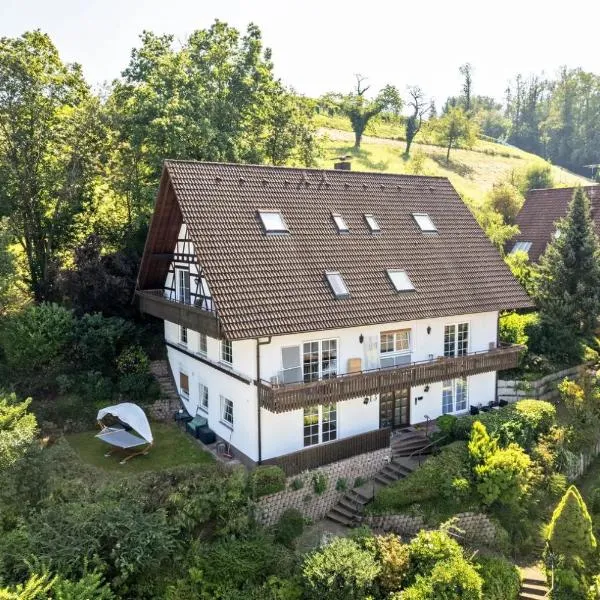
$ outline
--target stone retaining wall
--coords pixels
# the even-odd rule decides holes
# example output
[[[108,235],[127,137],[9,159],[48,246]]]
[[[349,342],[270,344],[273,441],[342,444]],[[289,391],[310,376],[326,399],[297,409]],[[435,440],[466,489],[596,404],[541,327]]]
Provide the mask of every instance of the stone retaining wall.
[[[517,380],[505,380],[499,379],[497,385],[498,399],[510,402],[514,402],[521,399],[530,398],[551,401],[556,400],[560,397],[556,386],[566,377],[572,379],[579,380],[583,374],[586,367],[584,364],[574,367],[550,374],[535,381]]]
[[[496,526],[486,515],[481,513],[466,512],[455,515],[453,522],[453,529],[457,538],[461,541],[475,545],[493,546],[497,536]],[[368,516],[362,522],[378,532],[392,532],[402,536],[411,537],[417,534],[420,530],[433,528],[427,526],[422,518],[408,515],[398,514],[394,515]]]
[[[179,399],[169,398],[161,398],[150,404],[142,407],[150,418],[159,421],[173,421],[173,413],[181,408],[181,402]]]
[[[337,503],[346,492],[335,490],[338,479],[345,479],[350,489],[358,477],[368,480],[376,473],[389,461],[391,452],[390,447],[372,452],[363,454],[328,465],[312,471],[308,471],[294,477],[288,478],[286,489],[281,492],[261,498],[258,503],[257,519],[264,525],[271,525],[277,522],[284,511],[289,508],[294,508],[300,511],[305,517],[316,521],[323,518]],[[327,479],[327,488],[324,493],[317,495],[313,488],[313,474],[321,472]],[[303,487],[297,490],[291,488],[292,482],[297,479],[303,481]]]

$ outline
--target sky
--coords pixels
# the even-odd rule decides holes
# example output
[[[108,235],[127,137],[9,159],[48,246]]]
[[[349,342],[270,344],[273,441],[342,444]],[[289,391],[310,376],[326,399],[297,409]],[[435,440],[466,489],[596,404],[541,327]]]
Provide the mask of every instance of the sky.
[[[473,65],[473,93],[503,98],[507,84],[517,73],[554,75],[562,64],[600,73],[600,53],[598,49],[598,20],[593,0],[571,0],[567,3],[554,0],[505,0],[493,3],[488,0],[432,0],[411,3],[401,0],[303,0],[0,0],[0,36],[17,36],[27,30],[38,28],[50,35],[64,61],[81,63],[88,82],[98,86],[119,76],[143,30],[172,34],[182,43],[194,29],[206,28],[217,18],[244,30],[250,21],[260,26],[266,46],[272,48],[276,74],[288,85],[309,96],[317,96],[328,91],[351,91],[356,73],[366,76],[374,92],[390,82],[404,92],[407,85],[419,85],[440,104],[450,95],[459,94],[461,83],[458,67],[467,61]]]

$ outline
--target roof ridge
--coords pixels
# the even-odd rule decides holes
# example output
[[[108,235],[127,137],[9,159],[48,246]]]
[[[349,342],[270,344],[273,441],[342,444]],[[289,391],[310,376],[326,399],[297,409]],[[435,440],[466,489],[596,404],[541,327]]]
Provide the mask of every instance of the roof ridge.
[[[308,172],[315,173],[329,173],[344,174],[344,176],[363,175],[390,177],[403,177],[421,180],[428,180],[428,179],[449,181],[449,177],[436,175],[419,175],[403,173],[394,173],[375,171],[341,170],[343,169],[308,167],[302,167],[283,165],[276,165],[245,163],[239,163],[216,161],[201,161],[189,159],[164,159],[163,164],[166,166],[171,163],[175,164],[179,163],[199,165],[224,166],[231,167],[245,167],[260,170],[279,170],[304,173]]]

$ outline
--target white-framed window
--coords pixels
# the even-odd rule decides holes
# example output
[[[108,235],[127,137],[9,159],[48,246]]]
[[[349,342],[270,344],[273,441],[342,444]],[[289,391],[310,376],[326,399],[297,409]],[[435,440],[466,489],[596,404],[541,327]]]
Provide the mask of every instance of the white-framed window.
[[[469,350],[469,322],[464,322],[462,323],[445,325],[444,330],[444,356],[448,357],[461,356],[468,354]]]
[[[231,340],[221,340],[221,361],[230,365],[232,364],[233,355],[232,352],[232,344]]]
[[[208,413],[209,399],[209,391],[207,386],[200,382],[199,387],[199,408]]]
[[[349,228],[341,214],[337,213],[332,213],[332,218],[337,228],[339,233],[349,233]]]
[[[337,439],[337,404],[324,405],[308,407],[304,408],[303,427],[303,438],[305,447],[327,442],[333,441]]]
[[[364,218],[369,228],[372,233],[379,233],[381,230],[379,225],[374,215],[370,214],[363,214]]]
[[[411,360],[411,329],[399,329],[401,330],[384,331],[380,333],[380,364],[381,368],[385,368],[405,364]]]
[[[185,398],[189,398],[189,379],[188,375],[184,372],[180,370],[179,373],[180,394]]]
[[[204,356],[208,355],[207,354],[207,337],[205,333],[200,332],[199,335],[198,349],[198,353]]]
[[[179,340],[182,345],[187,345],[188,341],[188,331],[186,326],[180,325],[179,328]]]
[[[337,339],[329,339],[306,342],[303,345],[303,378],[304,382],[315,381],[321,379],[327,379],[335,377],[338,371],[338,354]]]
[[[234,423],[234,406],[232,400],[229,399],[223,396],[220,396],[221,410],[221,422],[228,427],[233,429]]]
[[[177,301],[181,303],[190,304],[190,274],[189,269],[185,268],[176,268],[176,283]]]
[[[263,211],[259,211],[259,214],[265,233],[288,233],[289,231],[280,211],[276,210],[265,210]]]
[[[466,377],[450,380],[442,381],[442,413],[447,414],[463,412],[468,409],[468,381]]]

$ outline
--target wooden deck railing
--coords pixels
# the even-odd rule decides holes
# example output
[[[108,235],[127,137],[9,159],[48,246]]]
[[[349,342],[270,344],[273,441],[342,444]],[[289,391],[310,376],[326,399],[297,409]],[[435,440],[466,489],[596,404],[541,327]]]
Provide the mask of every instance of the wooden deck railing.
[[[390,429],[386,428],[372,431],[320,445],[313,446],[300,451],[263,461],[263,465],[276,465],[282,468],[288,476],[295,475],[303,471],[316,468],[334,462],[360,454],[377,450],[388,447],[390,443]]]
[[[445,357],[388,368],[341,375],[331,379],[310,382],[273,385],[264,381],[259,382],[258,389],[261,406],[274,413],[280,413],[315,405],[328,404],[353,398],[394,391],[398,389],[420,385],[471,375],[514,368],[518,365],[518,358],[522,346],[502,346],[488,351],[477,352],[455,357]]]
[[[210,337],[219,338],[221,337],[218,318],[216,313],[202,309],[196,306],[168,299],[164,295],[163,290],[157,289],[152,290],[137,290],[136,295],[140,312],[152,315],[158,318],[184,326],[195,331],[204,332]]]

